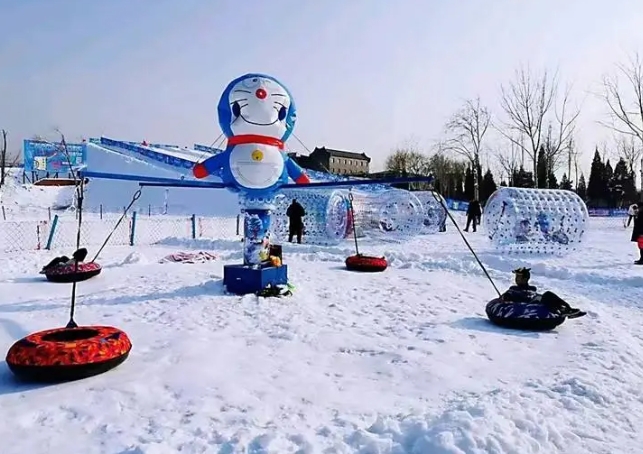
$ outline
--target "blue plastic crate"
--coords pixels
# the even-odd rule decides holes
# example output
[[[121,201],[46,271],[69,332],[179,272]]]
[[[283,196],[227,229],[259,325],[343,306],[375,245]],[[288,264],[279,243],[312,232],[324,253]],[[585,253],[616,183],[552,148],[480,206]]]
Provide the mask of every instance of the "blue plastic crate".
[[[259,292],[269,285],[284,285],[288,283],[288,274],[287,265],[283,265],[279,267],[270,266],[256,269],[245,265],[224,265],[224,276],[223,280],[227,291],[236,294],[241,295]]]

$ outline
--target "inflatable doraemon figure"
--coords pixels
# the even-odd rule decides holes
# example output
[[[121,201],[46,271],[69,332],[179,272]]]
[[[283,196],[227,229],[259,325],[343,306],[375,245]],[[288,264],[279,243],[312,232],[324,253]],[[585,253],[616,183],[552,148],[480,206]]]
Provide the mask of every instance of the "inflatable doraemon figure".
[[[241,193],[244,206],[256,208],[272,208],[272,201],[280,187],[288,183],[289,176],[297,184],[305,184],[311,182],[302,168],[284,152],[284,145],[294,129],[296,118],[296,108],[290,92],[281,83],[271,76],[259,74],[247,74],[232,81],[225,89],[218,104],[218,118],[221,129],[228,139],[226,149],[221,153],[215,155],[196,165],[192,171],[197,178],[204,178],[210,175],[218,176],[232,191]]]
[[[241,209],[244,214],[244,264],[257,265],[266,262],[269,246],[270,210],[274,209],[275,197],[282,186],[289,183],[289,178],[299,185],[311,182],[301,167],[284,152],[284,144],[292,133],[296,120],[296,108],[290,92],[276,78],[261,74],[247,74],[232,81],[223,92],[218,105],[218,119],[221,128],[228,140],[225,150],[194,166],[193,173],[196,178],[204,178],[210,175],[219,177],[229,190],[239,193]]]

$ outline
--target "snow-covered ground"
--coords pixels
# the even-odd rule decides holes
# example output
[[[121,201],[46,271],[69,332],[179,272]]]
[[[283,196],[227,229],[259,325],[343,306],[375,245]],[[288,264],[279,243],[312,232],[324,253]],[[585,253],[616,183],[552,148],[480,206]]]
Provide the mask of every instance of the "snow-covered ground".
[[[100,257],[105,270],[100,276],[79,285],[77,321],[84,324],[111,324],[126,330],[135,345],[125,364],[106,374],[78,382],[49,386],[16,385],[3,362],[0,366],[0,453],[45,453],[359,453],[422,454],[541,453],[639,453],[643,442],[643,333],[643,274],[631,264],[635,257],[628,231],[608,220],[594,219],[583,250],[565,258],[504,257],[491,250],[482,233],[467,235],[500,289],[509,286],[513,267],[531,265],[536,286],[553,290],[590,313],[584,318],[567,322],[555,332],[537,334],[495,329],[484,318],[484,305],[495,293],[453,227],[445,234],[418,237],[406,242],[362,243],[363,253],[387,255],[392,266],[382,274],[354,274],[343,270],[343,259],[354,252],[350,242],[334,248],[285,244],[284,253],[296,294],[283,300],[224,295],[221,281],[223,264],[241,261],[239,240],[203,240],[169,239],[156,246],[109,246]],[[70,250],[55,250],[6,255],[0,273],[0,352],[29,332],[66,324],[71,286],[46,283],[36,273],[53,255]],[[204,249],[218,254],[218,261],[196,265],[157,263],[167,253]]]
[[[495,329],[485,319],[484,306],[496,294],[452,225],[445,234],[419,236],[405,241],[391,236],[360,242],[363,253],[387,255],[392,267],[382,274],[355,274],[344,271],[344,257],[355,253],[350,239],[335,247],[285,244],[284,253],[296,294],[283,300],[225,295],[221,281],[224,264],[241,262],[241,245],[235,231],[234,196],[217,201],[181,189],[169,195],[170,215],[138,217],[135,246],[129,246],[128,221],[118,229],[99,258],[105,272],[78,286],[77,321],[82,324],[111,324],[126,330],[135,345],[127,362],[111,372],[79,382],[48,386],[17,385],[3,361],[0,368],[0,453],[139,454],[192,453],[530,454],[640,453],[643,442],[643,333],[643,269],[632,265],[636,252],[620,220],[593,218],[582,250],[562,258],[504,256],[492,250],[483,232],[467,235],[499,289],[509,286],[514,267],[532,266],[536,286],[555,291],[589,315],[566,323],[554,332],[537,334]],[[0,194],[8,219],[0,221],[0,353],[29,332],[66,324],[71,286],[47,283],[37,273],[54,255],[71,254],[75,240],[75,212],[55,209],[73,198],[73,189],[23,186],[17,173]],[[93,180],[87,187],[90,213],[86,213],[82,239],[92,258],[136,188],[136,183]],[[89,158],[96,171],[177,177],[176,172],[97,147]],[[168,253],[203,249],[217,254],[217,261],[201,264],[158,263]],[[189,215],[201,206],[214,210],[202,222],[198,239],[190,239]],[[161,189],[143,196],[136,208],[140,214],[166,201]],[[60,216],[52,251],[34,249],[47,240],[50,211]],[[114,210],[100,219],[100,205]],[[34,245],[17,250],[13,245],[27,242]]]

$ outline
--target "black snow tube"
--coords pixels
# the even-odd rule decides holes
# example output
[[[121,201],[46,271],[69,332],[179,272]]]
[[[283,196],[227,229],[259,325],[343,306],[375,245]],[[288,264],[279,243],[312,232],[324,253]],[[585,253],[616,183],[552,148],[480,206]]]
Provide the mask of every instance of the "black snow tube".
[[[566,317],[554,312],[544,304],[537,302],[507,302],[497,298],[488,303],[486,307],[486,313],[490,321],[496,325],[502,327],[512,329],[532,331],[549,331],[561,325],[566,319]]]
[[[64,265],[59,265],[45,270],[43,274],[45,275],[48,281],[58,283],[68,283],[85,281],[101,273],[102,269],[98,263],[92,262],[88,263],[79,263],[77,269],[75,263]]]

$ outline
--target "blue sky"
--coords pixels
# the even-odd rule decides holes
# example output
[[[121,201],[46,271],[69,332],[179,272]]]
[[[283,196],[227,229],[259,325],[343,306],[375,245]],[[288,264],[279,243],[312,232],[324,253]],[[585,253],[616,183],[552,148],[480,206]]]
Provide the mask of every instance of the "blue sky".
[[[499,83],[511,80],[516,67],[522,63],[538,68],[558,69],[562,79],[574,83],[576,101],[584,107],[576,140],[585,152],[584,165],[587,172],[595,143],[610,139],[611,133],[595,123],[606,116],[604,106],[592,93],[599,92],[601,75],[635,51],[643,50],[643,2],[636,0],[450,0],[326,0],[318,2],[297,0],[150,0],[144,1],[0,0],[2,23],[0,38],[0,126],[9,130],[12,149],[18,150],[22,139],[37,133],[54,138],[53,129],[58,126],[71,138],[102,135],[125,140],[153,140],[187,145],[196,142],[210,144],[219,134],[215,104],[228,81],[247,72],[264,72],[279,78],[291,91],[299,108],[296,134],[309,148],[324,146],[366,152],[374,158],[376,169],[394,146],[412,138],[426,149],[439,137],[446,118],[467,98],[478,96],[498,115]],[[289,148],[304,151],[293,139]]]

